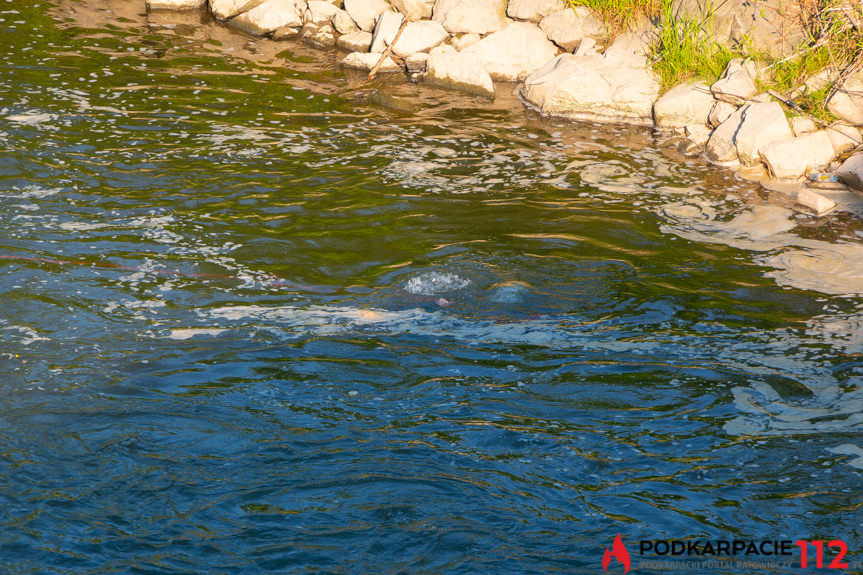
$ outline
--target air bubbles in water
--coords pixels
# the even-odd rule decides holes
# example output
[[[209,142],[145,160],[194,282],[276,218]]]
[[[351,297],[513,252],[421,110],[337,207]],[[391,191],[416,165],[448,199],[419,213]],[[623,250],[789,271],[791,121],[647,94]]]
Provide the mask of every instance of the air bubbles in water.
[[[448,272],[440,272],[434,271],[420,274],[407,281],[404,288],[406,292],[417,295],[423,295],[430,296],[463,289],[471,285],[470,280]]]

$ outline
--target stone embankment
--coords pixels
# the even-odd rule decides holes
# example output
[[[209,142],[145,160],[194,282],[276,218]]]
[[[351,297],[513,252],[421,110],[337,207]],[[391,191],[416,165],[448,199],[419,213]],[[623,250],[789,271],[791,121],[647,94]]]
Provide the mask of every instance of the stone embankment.
[[[827,106],[842,121],[829,125],[804,116],[789,117],[776,94],[759,92],[761,76],[769,72],[749,60],[733,60],[713,85],[691,80],[660,95],[660,82],[652,70],[650,45],[656,33],[648,24],[639,31],[618,34],[611,43],[604,23],[586,7],[573,8],[564,0],[147,0],[148,9],[201,9],[205,4],[216,18],[250,34],[282,39],[298,38],[319,48],[336,47],[349,53],[341,61],[347,67],[382,73],[406,72],[410,79],[493,99],[497,90],[511,90],[514,83],[525,104],[549,116],[651,125],[682,134],[681,149],[689,155],[703,155],[714,164],[739,168],[750,176],[800,182],[815,176],[815,185],[851,186],[863,190],[863,152],[851,153],[860,148],[863,119],[863,70],[842,79]],[[751,29],[740,28],[747,15],[728,12],[728,35],[743,34],[783,53],[797,41],[792,34],[783,36],[753,15]],[[796,201],[819,215],[831,210],[834,203],[813,190],[799,188]],[[698,0],[678,0],[679,10],[698,11]]]

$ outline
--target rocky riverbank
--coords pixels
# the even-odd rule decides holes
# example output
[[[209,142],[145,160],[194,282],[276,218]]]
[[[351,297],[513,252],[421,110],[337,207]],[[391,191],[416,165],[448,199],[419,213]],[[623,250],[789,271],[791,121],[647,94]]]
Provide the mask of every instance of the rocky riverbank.
[[[803,208],[821,216],[837,205],[822,190],[863,189],[863,148],[860,127],[863,123],[863,71],[826,75],[821,83],[833,83],[826,103],[836,122],[800,115],[793,102],[765,87],[771,68],[751,59],[732,59],[716,82],[688,81],[662,93],[660,81],[653,68],[655,40],[663,23],[646,21],[623,32],[611,35],[602,17],[583,6],[575,7],[562,0],[249,0],[146,0],[149,10],[209,10],[215,18],[250,34],[281,40],[299,40],[321,48],[336,48],[347,52],[340,64],[375,74],[406,73],[412,80],[492,98],[501,90],[511,91],[514,83],[524,103],[547,116],[649,125],[678,134],[680,150],[689,155],[703,155],[716,165],[734,168],[768,186],[781,182]],[[784,56],[801,46],[803,33],[799,28],[785,29],[786,18],[764,18],[764,12],[749,14],[744,2],[731,2],[714,25],[720,42],[744,35],[751,45]],[[699,3],[680,1],[675,4],[679,12],[699,13]],[[849,19],[853,31],[860,22]]]

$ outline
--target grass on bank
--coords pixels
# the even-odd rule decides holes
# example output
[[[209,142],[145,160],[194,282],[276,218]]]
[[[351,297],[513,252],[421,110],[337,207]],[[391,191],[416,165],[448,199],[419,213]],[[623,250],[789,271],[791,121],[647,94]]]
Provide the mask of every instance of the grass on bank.
[[[673,0],[568,0],[570,7],[586,6],[599,15],[604,22],[610,38],[624,30],[633,29],[646,20],[659,25],[652,47],[653,66],[661,81],[662,89],[666,90],[687,80],[697,78],[712,82],[719,77],[731,59],[738,57],[754,57],[773,77],[760,87],[774,90],[794,100],[800,108],[795,113],[804,112],[826,121],[835,120],[826,108],[826,102],[842,79],[856,69],[863,67],[863,3],[844,0],[793,0],[794,5],[780,15],[788,22],[802,27],[807,39],[796,53],[780,60],[755,53],[745,39],[738,46],[728,47],[717,42],[712,32],[712,14],[700,21],[674,13]],[[826,69],[835,70],[831,84],[800,91],[806,80]]]
[[[731,58],[738,56],[735,52],[716,43],[710,34],[711,20],[701,22],[675,15],[672,0],[567,0],[574,10],[577,6],[586,6],[599,15],[604,22],[610,37],[625,30],[636,28],[642,21],[662,22],[652,48],[654,67],[660,78],[663,89],[668,89],[685,80],[697,77],[710,81],[717,79]]]
[[[847,4],[843,7],[838,0],[799,0],[800,16],[808,40],[798,51],[786,58],[772,61],[764,57],[773,77],[767,86],[791,97],[804,113],[828,122],[836,120],[826,107],[826,103],[833,94],[835,88],[845,77],[863,66],[863,32],[860,28],[863,23],[863,4]],[[833,72],[821,84],[805,88],[807,81],[825,72]]]
[[[663,4],[670,4],[670,0],[568,0],[569,5],[574,9],[579,6],[584,6],[590,9],[602,19],[611,35],[634,26],[646,18],[652,21],[662,14]]]

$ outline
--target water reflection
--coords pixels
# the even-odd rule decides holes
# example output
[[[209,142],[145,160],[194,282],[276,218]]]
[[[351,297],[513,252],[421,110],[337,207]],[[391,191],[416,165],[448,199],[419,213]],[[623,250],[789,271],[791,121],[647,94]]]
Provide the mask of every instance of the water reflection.
[[[470,98],[387,79],[371,86],[330,64],[334,57],[293,43],[258,42],[211,21],[199,26],[142,10],[143,3],[62,0],[30,10],[9,2],[3,17],[0,134],[7,149],[0,162],[0,383],[0,464],[4,478],[0,565],[9,572],[242,572],[595,572],[611,539],[710,537],[860,539],[861,324],[859,223],[831,214],[832,237],[789,209],[788,199],[674,153],[646,129],[540,121],[506,95],[480,111]],[[411,114],[391,98],[415,104]]]

